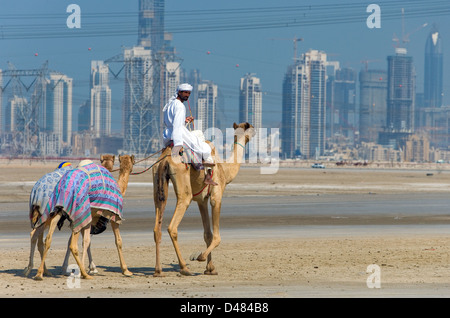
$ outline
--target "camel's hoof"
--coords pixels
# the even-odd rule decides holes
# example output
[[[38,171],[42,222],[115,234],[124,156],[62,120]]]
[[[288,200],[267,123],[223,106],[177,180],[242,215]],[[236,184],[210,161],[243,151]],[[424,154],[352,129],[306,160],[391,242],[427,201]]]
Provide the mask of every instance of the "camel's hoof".
[[[98,270],[95,268],[90,270],[89,270],[88,274],[93,275],[98,274]]]
[[[164,275],[160,272],[156,273],[156,271],[153,275],[153,277],[165,277],[165,275]]]
[[[95,277],[88,275],[87,275],[82,278],[86,279],[90,280],[88,279],[92,279]]]
[[[198,261],[205,261],[205,259],[200,256],[202,256],[202,252],[200,251],[199,251],[192,253],[190,256],[190,260],[193,261],[197,260]]]
[[[24,269],[23,274],[24,276],[28,276],[31,272],[31,268],[28,268],[28,267]]]
[[[189,270],[185,269],[184,270],[180,270],[180,274],[184,276],[193,276],[193,275]]]
[[[218,272],[214,270],[213,271],[207,270],[205,270],[204,274],[207,275],[218,275]]]
[[[36,281],[41,281],[44,279],[42,278],[44,277],[40,276],[37,275],[32,278]]]
[[[129,277],[133,276],[133,273],[128,270],[127,270],[123,272],[123,275],[127,277]]]

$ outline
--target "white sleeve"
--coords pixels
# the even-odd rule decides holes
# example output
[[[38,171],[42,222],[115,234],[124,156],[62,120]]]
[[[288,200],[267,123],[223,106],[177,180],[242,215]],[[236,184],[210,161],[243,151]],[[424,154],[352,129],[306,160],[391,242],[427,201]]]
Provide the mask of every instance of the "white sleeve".
[[[183,146],[183,129],[185,128],[186,110],[185,106],[180,102],[177,102],[174,108],[174,112],[173,127],[172,137],[174,144],[174,146]]]

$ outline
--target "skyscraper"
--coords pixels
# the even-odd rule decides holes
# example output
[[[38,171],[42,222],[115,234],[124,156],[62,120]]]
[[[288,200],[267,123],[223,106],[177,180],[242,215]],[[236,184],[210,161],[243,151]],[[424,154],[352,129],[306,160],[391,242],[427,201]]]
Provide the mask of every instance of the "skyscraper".
[[[415,71],[412,57],[406,55],[407,52],[405,48],[397,47],[395,56],[388,56],[388,74],[387,97],[387,109],[386,130],[380,133],[378,143],[397,149],[404,147],[409,136],[414,132],[415,100]]]
[[[14,95],[13,97],[9,99],[5,112],[5,130],[8,132],[22,131],[25,129],[23,120],[19,120],[23,117],[18,115],[27,103],[26,98]]]
[[[216,122],[216,114],[218,99],[218,86],[211,81],[204,81],[198,85],[197,93],[198,91],[197,107],[198,111],[196,119],[198,119],[198,126],[194,128],[204,131],[208,129],[217,127]]]
[[[63,74],[55,73],[50,73],[46,83],[45,96],[44,110],[40,119],[40,126],[44,132],[53,134],[58,137],[60,142],[64,142],[67,146],[71,144],[72,126],[72,79]]]
[[[109,70],[108,65],[104,64],[103,61],[91,61],[90,102],[90,125],[95,137],[109,136],[111,133],[111,90],[109,87]]]
[[[415,84],[415,71],[412,57],[406,55],[406,49],[400,48],[396,48],[396,56],[388,56],[388,81],[387,104],[387,129],[393,132],[414,132],[414,118]]]
[[[253,74],[248,73],[243,77],[241,78],[240,83],[239,111],[239,122],[248,122],[253,125],[256,129],[261,128],[262,124],[262,91],[260,79]]]
[[[425,48],[424,80],[424,106],[433,108],[442,106],[443,86],[443,63],[442,40],[440,33],[435,25],[427,38]]]
[[[163,100],[164,106],[168,99],[174,95],[178,86],[181,82],[181,67],[179,62],[167,62],[165,67],[164,78],[164,82],[165,84]]]
[[[159,147],[159,117],[160,109],[159,104],[155,106],[154,95],[153,74],[151,51],[139,46],[124,50],[125,72],[125,85],[123,117],[124,148],[127,152],[142,155],[150,153],[152,150]]]
[[[139,0],[139,16],[138,41],[138,45],[147,48],[151,48],[155,53],[161,50],[164,44],[164,0]]]
[[[248,73],[240,79],[239,113],[239,122],[249,122],[255,129],[255,133],[249,146],[246,150],[246,153],[253,157],[254,156],[249,154],[257,154],[260,140],[260,128],[262,128],[262,91],[260,79],[253,74]]]
[[[377,143],[378,135],[386,127],[387,109],[387,73],[383,70],[363,70],[359,72],[360,102],[360,120],[359,125],[360,141]]]
[[[334,92],[331,106],[333,111],[331,115],[332,126],[332,134],[338,133],[343,136],[353,139],[357,121],[356,116],[355,98],[356,96],[356,75],[355,70],[348,68],[337,69],[334,81]]]
[[[282,152],[285,157],[291,158],[301,155],[306,158],[313,158],[324,153],[325,145],[326,111],[326,53],[315,50],[311,50],[301,55],[300,59],[296,64],[289,66],[283,82],[282,128],[281,127],[282,148]]]

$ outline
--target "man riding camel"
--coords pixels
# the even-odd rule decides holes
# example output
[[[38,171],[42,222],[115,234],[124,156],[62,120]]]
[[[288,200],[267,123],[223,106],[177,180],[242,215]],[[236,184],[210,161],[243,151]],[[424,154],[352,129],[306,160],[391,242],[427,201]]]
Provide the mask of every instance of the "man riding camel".
[[[183,153],[184,149],[191,151],[191,153],[194,163],[202,163],[206,168],[205,178],[204,183],[210,185],[217,185],[217,183],[212,180],[212,168],[215,164],[211,154],[212,149],[208,144],[200,139],[186,128],[185,124],[193,121],[195,119],[192,116],[186,117],[186,109],[183,103],[188,100],[193,87],[186,83],[178,86],[176,94],[172,97],[164,107],[163,111],[164,119],[164,131],[163,133],[164,145],[167,146],[173,141],[173,154]]]

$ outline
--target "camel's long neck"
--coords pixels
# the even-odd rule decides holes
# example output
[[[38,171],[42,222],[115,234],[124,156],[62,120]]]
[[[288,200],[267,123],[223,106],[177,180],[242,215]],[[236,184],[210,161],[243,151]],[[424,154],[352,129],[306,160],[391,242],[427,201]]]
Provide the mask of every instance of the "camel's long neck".
[[[117,183],[122,193],[122,196],[124,196],[126,192],[129,180],[130,173],[131,172],[127,170],[125,171],[121,169],[119,173],[119,175]]]
[[[245,139],[243,138],[239,138],[239,139],[235,141],[233,147],[233,151],[230,158],[230,159],[226,161],[229,162],[226,166],[228,170],[227,177],[227,183],[231,182],[237,175],[240,169],[241,161],[242,163],[245,149]]]

